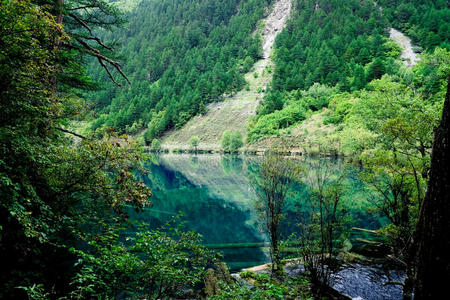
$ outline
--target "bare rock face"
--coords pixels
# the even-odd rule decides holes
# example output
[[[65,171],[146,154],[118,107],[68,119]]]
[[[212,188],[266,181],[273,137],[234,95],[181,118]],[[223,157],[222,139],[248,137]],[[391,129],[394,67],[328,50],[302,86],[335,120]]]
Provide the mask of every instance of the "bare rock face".
[[[403,59],[406,66],[411,67],[415,66],[418,62],[419,58],[418,54],[413,51],[411,41],[408,37],[401,32],[391,27],[390,32],[390,38],[393,40],[402,47],[403,51],[402,50],[401,58]]]
[[[289,18],[292,5],[291,0],[278,0],[274,5],[273,10],[267,18],[265,24],[263,40],[263,58],[267,58],[269,57],[274,44],[275,39],[279,32],[283,29],[286,24],[287,19]]]

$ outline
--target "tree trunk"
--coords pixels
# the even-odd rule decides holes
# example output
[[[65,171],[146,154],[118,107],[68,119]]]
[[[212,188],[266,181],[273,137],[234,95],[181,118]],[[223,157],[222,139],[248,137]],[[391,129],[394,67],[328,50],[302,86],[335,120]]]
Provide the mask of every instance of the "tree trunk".
[[[449,293],[450,267],[450,182],[450,85],[450,75],[449,77],[441,124],[435,132],[435,137],[432,151],[430,175],[427,192],[423,201],[416,231],[417,247],[416,268],[417,276],[414,284],[415,294],[415,299],[438,299]]]
[[[57,18],[56,20],[58,24],[62,25],[64,16],[64,0],[58,0],[57,3]]]

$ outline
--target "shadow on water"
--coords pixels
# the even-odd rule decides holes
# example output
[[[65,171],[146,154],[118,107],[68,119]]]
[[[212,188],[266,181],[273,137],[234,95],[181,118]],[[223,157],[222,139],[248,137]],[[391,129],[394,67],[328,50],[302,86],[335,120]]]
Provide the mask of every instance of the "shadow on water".
[[[152,200],[153,206],[138,214],[131,213],[131,218],[137,221],[146,221],[154,230],[181,212],[185,223],[185,228],[200,233],[203,237],[204,243],[224,254],[224,261],[234,270],[266,263],[268,259],[267,249],[260,246],[267,242],[267,236],[261,229],[261,223],[255,210],[255,204],[256,196],[251,184],[252,180],[258,173],[261,161],[260,157],[209,155],[184,155],[166,154],[154,158],[153,162],[148,164],[149,174],[145,176],[144,181],[151,189],[153,194]],[[348,192],[345,197],[346,209],[354,220],[354,225],[374,229],[381,227],[379,216],[368,213],[367,196],[363,186],[357,179],[354,170],[348,173]],[[282,229],[282,233],[285,238],[297,230],[298,208],[296,204],[299,199],[305,199],[311,195],[310,187],[305,179],[305,183],[297,184],[294,188],[286,205],[286,217]],[[329,169],[331,165],[336,172],[340,172],[342,162],[328,159],[325,163]]]

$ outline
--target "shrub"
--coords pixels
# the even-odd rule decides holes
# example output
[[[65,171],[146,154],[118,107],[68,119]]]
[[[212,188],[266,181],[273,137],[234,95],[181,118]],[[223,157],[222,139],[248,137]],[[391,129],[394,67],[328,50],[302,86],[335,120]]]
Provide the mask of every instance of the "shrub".
[[[116,299],[120,294],[122,298],[143,299],[163,299],[185,298],[185,291],[190,289],[194,290],[201,282],[205,275],[206,266],[210,265],[216,261],[216,255],[201,245],[201,237],[197,233],[184,231],[177,223],[179,219],[175,218],[158,230],[148,230],[148,224],[140,227],[140,231],[133,236],[127,237],[127,246],[120,242],[119,228],[109,228],[105,234],[88,236],[86,241],[90,247],[89,250],[77,250],[72,248],[71,251],[79,257],[78,270],[71,283],[73,290],[70,298],[81,299]]]
[[[239,150],[243,145],[243,141],[242,134],[238,131],[234,131],[231,135],[231,139],[229,148],[230,152],[235,152]]]
[[[161,144],[159,140],[155,138],[155,139],[152,140],[151,145],[151,150],[158,152],[161,151]]]
[[[198,136],[192,136],[189,140],[188,142],[189,144],[190,149],[196,151],[197,151],[197,148],[199,144],[200,140]]]
[[[255,142],[259,140],[264,137],[277,135],[279,129],[286,128],[304,120],[306,117],[306,110],[301,103],[294,103],[288,106],[283,109],[267,115],[263,116],[249,124],[248,139],[249,142]]]
[[[310,87],[307,91],[301,91],[302,96],[301,100],[306,106],[315,111],[328,106],[331,96],[336,93],[337,89],[328,87],[329,86],[318,84],[320,83],[316,83]]]
[[[233,131],[227,130],[223,133],[221,142],[223,150],[227,152],[233,153],[238,151],[243,145],[243,139],[242,134],[238,131]]]
[[[231,139],[231,131],[229,130],[225,130],[222,135],[221,144],[223,150],[226,152],[229,147],[229,146]]]

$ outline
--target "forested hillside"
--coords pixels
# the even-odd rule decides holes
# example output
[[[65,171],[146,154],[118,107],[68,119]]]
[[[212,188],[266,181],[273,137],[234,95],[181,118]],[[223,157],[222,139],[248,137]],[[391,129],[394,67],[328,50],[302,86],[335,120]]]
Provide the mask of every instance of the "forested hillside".
[[[449,278],[448,166],[450,83],[449,9],[447,0],[292,0],[63,0],[0,0],[0,299],[288,299],[397,298],[436,299],[449,290],[441,281]],[[176,154],[147,153],[140,138],[155,152],[162,151],[167,140],[181,140],[174,130],[190,126],[183,137],[195,154],[178,159]],[[215,141],[210,167],[206,167],[198,156],[199,144]],[[226,264],[252,267],[267,262],[271,263],[231,276]],[[224,152],[256,152],[264,155],[245,160],[239,155],[224,155]],[[206,228],[217,241],[208,242],[192,229]],[[195,215],[201,226],[190,228],[181,213]],[[172,135],[161,142],[156,138],[170,130]],[[127,10],[125,16],[114,3]]]
[[[276,45],[276,65],[272,89],[267,94],[258,114],[250,124],[248,130],[248,141],[252,144],[265,137],[284,135],[297,131],[294,144],[304,144],[308,134],[302,134],[295,128],[313,113],[329,106],[333,98],[340,97],[355,98],[359,97],[358,91],[371,88],[368,84],[373,80],[380,79],[385,73],[395,77],[394,81],[399,81],[400,76],[410,83],[414,75],[402,65],[399,59],[402,48],[389,38],[389,27],[397,26],[402,29],[417,28],[419,16],[426,15],[426,19],[439,25],[433,34],[438,35],[438,28],[444,28],[450,14],[448,9],[439,4],[433,5],[428,2],[415,7],[412,15],[401,23],[396,16],[406,7],[412,6],[405,1],[382,1],[377,3],[370,1],[318,1],[298,0],[296,4],[297,11],[287,29],[278,37]],[[437,44],[430,45],[423,39],[414,39],[431,53],[438,44],[446,45],[446,37],[442,36]],[[433,93],[437,92],[437,77],[435,81],[416,83],[420,85],[434,85]],[[435,72],[426,68],[414,74]],[[311,137],[317,145],[320,136]],[[435,21],[431,21],[430,11],[434,13]],[[424,26],[426,31],[433,28]],[[346,92],[354,95],[343,96]],[[340,107],[342,111],[350,107]],[[413,47],[417,52],[421,49]],[[329,120],[324,125],[330,124]]]
[[[386,28],[390,25],[373,1],[321,1],[297,0],[295,5],[296,11],[286,30],[281,33],[276,42],[275,71],[271,90],[267,95],[257,117],[249,127],[249,141],[254,142],[264,136],[276,134],[278,129],[288,127],[305,119],[309,109],[315,111],[328,105],[330,95],[339,91],[352,91],[364,88],[369,81],[379,78],[385,73],[393,73],[395,68],[395,59],[400,52],[397,45],[387,38]],[[301,90],[306,91],[312,87],[311,92],[303,92],[303,97]],[[281,112],[273,114],[276,110]],[[335,90],[329,89],[336,86]]]
[[[392,23],[394,27],[404,31],[409,36],[412,38],[414,43],[421,45],[424,49],[431,50],[437,46],[443,48],[450,49],[450,8],[447,0],[419,0],[415,1],[393,0],[382,0],[377,2],[383,7],[383,12]]]
[[[87,96],[94,104],[94,119],[90,128],[102,132],[102,128],[111,128],[118,132],[134,135],[143,132],[147,144],[168,130],[180,128],[193,117],[206,111],[208,103],[223,100],[224,95],[236,93],[244,87],[245,81],[243,76],[261,56],[261,40],[252,34],[258,23],[268,12],[271,1],[263,0],[239,1],[199,1],[195,5],[181,1],[141,1],[137,8],[129,11],[129,23],[120,31],[104,35],[105,40],[115,40],[120,46],[118,55],[125,60],[124,69],[132,84],[122,87],[111,83],[98,65],[92,64],[89,71],[93,78],[103,83],[102,89]],[[399,28],[412,37],[414,43],[430,52],[437,46],[448,48],[448,20],[450,13],[445,1],[422,1],[418,4],[407,1],[323,1],[295,0],[293,14],[288,26],[276,39],[273,80],[257,115],[249,125],[247,142],[254,143],[262,138],[279,134],[279,130],[290,127],[305,120],[310,113],[328,106],[331,95],[340,92],[354,92],[365,88],[370,81],[381,78],[383,74],[396,75],[402,68],[398,61],[402,48],[389,38],[389,27]],[[415,47],[415,51],[421,52],[420,47]]]
[[[145,139],[149,142],[169,128],[179,128],[195,115],[205,111],[205,104],[215,101],[220,101],[223,95],[238,92],[244,85],[243,74],[247,72],[261,53],[261,41],[251,36],[258,22],[263,17],[270,0],[230,1],[196,0],[195,2],[159,0],[157,1],[143,1],[129,16],[129,23],[125,29],[105,37],[107,39],[115,38],[121,45],[120,54],[127,60],[124,69],[132,84],[123,88],[106,83],[103,91],[94,93],[90,97],[96,105],[97,117],[91,128],[95,130],[101,126],[113,127],[116,131],[134,134],[146,128]],[[98,66],[92,66],[90,72],[96,80],[107,82],[105,75]]]

